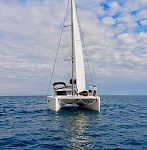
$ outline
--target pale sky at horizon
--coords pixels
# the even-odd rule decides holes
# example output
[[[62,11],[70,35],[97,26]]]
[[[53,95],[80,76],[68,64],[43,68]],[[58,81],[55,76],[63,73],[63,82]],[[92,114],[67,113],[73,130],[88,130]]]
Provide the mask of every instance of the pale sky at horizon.
[[[102,95],[147,95],[147,0],[85,0],[75,0],[77,6],[79,19],[83,34],[90,67],[94,83],[98,86],[98,92]],[[0,95],[46,95],[47,93],[53,65],[58,44],[66,8],[68,0],[0,0],[0,85]],[[63,60],[70,58],[69,54],[67,46],[70,43],[68,29],[65,29],[65,33],[63,36],[63,41],[59,55],[62,56],[57,66],[54,80],[67,82],[70,77],[68,76],[70,71],[69,64]],[[87,76],[87,85],[90,83],[89,79]],[[71,23],[67,20],[66,24]]]

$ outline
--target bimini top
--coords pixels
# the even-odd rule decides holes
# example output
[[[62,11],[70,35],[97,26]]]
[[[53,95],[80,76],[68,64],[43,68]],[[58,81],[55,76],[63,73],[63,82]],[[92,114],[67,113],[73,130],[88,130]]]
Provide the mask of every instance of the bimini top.
[[[66,87],[66,84],[63,82],[54,82],[53,85],[54,90],[62,89]]]
[[[66,86],[67,85],[63,82],[54,82],[53,85],[54,86],[58,85],[62,85]]]

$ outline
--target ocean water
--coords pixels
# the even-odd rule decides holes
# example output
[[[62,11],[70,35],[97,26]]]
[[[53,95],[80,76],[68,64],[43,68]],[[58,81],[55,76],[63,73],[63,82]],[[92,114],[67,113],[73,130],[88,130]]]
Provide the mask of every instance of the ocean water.
[[[75,108],[65,110],[61,110],[60,112],[56,113],[47,109],[46,98],[45,96],[10,96],[8,97],[0,97],[0,150],[6,149],[7,150],[71,150],[113,150],[147,150],[147,96],[101,96],[101,111],[99,114],[95,111],[86,110],[82,110]]]

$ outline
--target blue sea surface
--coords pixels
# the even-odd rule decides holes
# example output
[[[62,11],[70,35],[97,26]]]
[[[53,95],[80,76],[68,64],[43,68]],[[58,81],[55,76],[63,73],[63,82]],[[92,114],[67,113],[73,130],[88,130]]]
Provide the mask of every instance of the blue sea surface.
[[[7,150],[59,150],[72,150],[70,149],[79,150],[147,150],[147,96],[101,96],[101,112],[99,113],[95,111],[86,110],[82,110],[75,108],[63,110],[57,113],[47,109],[46,96],[9,96],[5,97],[0,97],[0,150],[6,149]]]

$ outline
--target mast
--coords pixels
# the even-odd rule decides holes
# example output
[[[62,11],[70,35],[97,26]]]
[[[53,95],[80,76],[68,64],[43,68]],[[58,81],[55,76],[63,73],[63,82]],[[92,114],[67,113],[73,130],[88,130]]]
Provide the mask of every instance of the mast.
[[[74,87],[75,73],[75,53],[74,55],[75,48],[74,35],[74,29],[73,16],[73,0],[71,0],[71,34],[72,38],[71,36],[72,42],[72,57],[71,55],[72,59],[72,95],[74,95]]]

